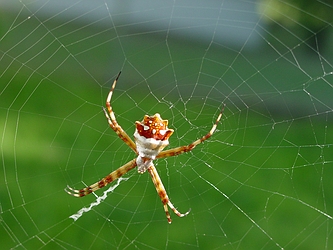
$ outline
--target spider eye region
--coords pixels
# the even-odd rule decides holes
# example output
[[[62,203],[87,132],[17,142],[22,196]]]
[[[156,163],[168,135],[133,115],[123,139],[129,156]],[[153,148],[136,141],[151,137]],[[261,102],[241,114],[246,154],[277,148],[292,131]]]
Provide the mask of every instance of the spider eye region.
[[[138,132],[140,136],[143,136],[148,139],[148,138],[152,138],[158,140],[163,140],[161,141],[167,140],[171,136],[174,131],[173,129],[169,129],[167,126],[168,124],[168,120],[164,120],[161,118],[160,114],[156,113],[155,115],[151,116],[145,115],[143,120],[142,122],[136,121],[136,127]]]

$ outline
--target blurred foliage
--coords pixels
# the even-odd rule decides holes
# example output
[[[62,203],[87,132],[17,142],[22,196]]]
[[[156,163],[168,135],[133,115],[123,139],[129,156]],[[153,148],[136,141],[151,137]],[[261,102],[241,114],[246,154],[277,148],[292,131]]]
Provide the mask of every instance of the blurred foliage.
[[[298,33],[302,36],[302,40],[309,36],[309,43],[312,48],[317,49],[317,45],[320,49],[331,43],[326,41],[332,33],[332,25],[333,17],[332,13],[333,9],[333,0],[314,1],[302,0],[269,0],[271,1],[263,0],[258,0],[258,11],[263,16],[263,20],[270,26],[271,31],[282,29],[289,29],[288,39],[294,36]],[[279,38],[283,38],[283,36],[278,36]],[[287,40],[282,40],[284,41],[288,44]]]
[[[271,1],[263,0],[259,0],[259,10],[263,17],[267,22],[276,22],[281,24],[285,26],[293,26],[299,28],[302,26],[308,27],[309,29],[313,29],[314,32],[319,30],[326,26],[332,22],[332,11],[333,1],[331,0],[316,1],[300,0],[269,0]]]

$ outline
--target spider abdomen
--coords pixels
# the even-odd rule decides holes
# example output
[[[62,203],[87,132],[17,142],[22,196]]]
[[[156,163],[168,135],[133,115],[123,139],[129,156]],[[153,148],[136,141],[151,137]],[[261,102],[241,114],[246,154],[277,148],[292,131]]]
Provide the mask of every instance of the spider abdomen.
[[[163,120],[160,115],[160,114],[156,113],[155,115],[151,116],[145,115],[143,120],[142,122],[136,121],[136,131],[139,135],[144,137],[148,139],[151,138],[157,140],[165,141],[166,140],[171,136],[174,131],[173,129],[169,129],[167,126],[168,124],[168,120]]]

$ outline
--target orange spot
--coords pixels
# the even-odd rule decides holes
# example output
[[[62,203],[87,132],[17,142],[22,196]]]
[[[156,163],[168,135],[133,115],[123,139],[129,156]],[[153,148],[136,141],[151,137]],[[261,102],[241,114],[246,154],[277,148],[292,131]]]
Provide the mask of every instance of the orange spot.
[[[101,180],[98,184],[99,189],[100,188],[102,188],[106,185],[105,184],[104,180]]]

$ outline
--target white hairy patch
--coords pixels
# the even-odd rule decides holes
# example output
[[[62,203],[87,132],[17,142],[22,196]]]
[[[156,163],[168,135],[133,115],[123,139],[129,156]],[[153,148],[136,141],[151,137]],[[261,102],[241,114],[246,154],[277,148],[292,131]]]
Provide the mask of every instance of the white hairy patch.
[[[169,145],[169,141],[167,140],[157,140],[153,138],[147,138],[143,136],[140,135],[137,130],[136,130],[134,134],[135,141],[137,149],[139,156],[151,159],[155,159],[155,158],[165,147]]]

